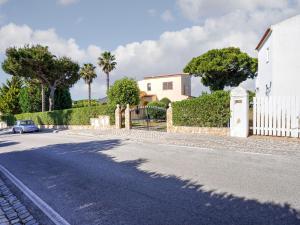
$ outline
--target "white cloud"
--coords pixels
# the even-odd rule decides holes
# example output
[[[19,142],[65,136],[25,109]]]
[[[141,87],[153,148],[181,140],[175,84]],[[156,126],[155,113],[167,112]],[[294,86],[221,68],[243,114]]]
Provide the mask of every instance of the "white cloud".
[[[202,24],[177,31],[162,33],[157,40],[147,40],[140,42],[135,42],[119,46],[112,52],[116,55],[117,63],[117,69],[111,73],[111,82],[124,76],[128,76],[140,79],[147,75],[181,72],[183,68],[192,57],[200,55],[210,49],[231,46],[239,47],[252,56],[256,56],[254,49],[262,34],[268,26],[293,15],[299,12],[300,4],[296,7],[288,7],[284,9],[276,9],[272,8],[263,10],[255,10],[250,13],[239,9],[231,11],[224,15],[206,19]],[[97,63],[97,59],[102,51],[100,47],[93,45],[88,46],[86,49],[80,48],[75,39],[63,39],[56,33],[54,29],[42,30],[34,30],[25,25],[19,26],[12,23],[7,25],[0,27],[0,54],[2,55],[7,47],[12,46],[22,46],[27,43],[49,45],[50,50],[55,54],[60,55],[66,55],[81,63],[88,62]],[[97,72],[98,76],[93,85],[93,97],[101,97],[105,96],[105,77],[98,67]],[[72,90],[73,99],[86,98],[87,94],[86,86],[83,82],[79,82]],[[200,82],[198,78],[194,78],[192,83],[193,95],[198,96],[204,88],[200,86]],[[253,87],[253,81],[248,81],[243,84],[247,87]]]
[[[1,5],[7,2],[9,0],[0,0],[0,5]]]
[[[73,4],[78,2],[80,0],[58,0],[58,2],[57,0],[58,4],[66,6],[69,5]]]
[[[273,9],[285,9],[293,6],[299,4],[300,0],[263,0],[265,1],[259,0],[177,0],[177,4],[181,10],[184,15],[189,19],[196,21],[201,18],[221,16],[236,10],[247,11],[245,12],[261,11]]]
[[[74,39],[64,39],[58,36],[54,29],[42,30],[32,30],[29,26],[25,25],[18,26],[18,25],[11,23],[4,26],[0,27],[0,55],[4,55],[6,48],[13,46],[20,47],[26,44],[40,44],[48,46],[50,51],[59,56],[69,56],[74,60],[80,63],[91,62],[96,65],[97,59],[102,51],[100,48],[94,45],[90,45],[85,49],[80,48]],[[100,82],[101,78],[97,80],[97,87],[94,93],[94,97],[99,97],[104,95],[104,91],[102,94],[102,87],[97,95],[95,93],[99,87],[105,86],[104,81],[102,85]],[[82,91],[79,93],[75,87],[75,91],[72,92],[74,98],[81,98],[87,95]],[[2,76],[1,82],[4,81]],[[99,69],[97,73],[100,73]]]
[[[155,9],[148,9],[147,12],[149,16],[156,16],[157,12]]]
[[[169,10],[164,11],[161,15],[161,19],[166,22],[169,22],[174,21],[174,17],[171,11]]]

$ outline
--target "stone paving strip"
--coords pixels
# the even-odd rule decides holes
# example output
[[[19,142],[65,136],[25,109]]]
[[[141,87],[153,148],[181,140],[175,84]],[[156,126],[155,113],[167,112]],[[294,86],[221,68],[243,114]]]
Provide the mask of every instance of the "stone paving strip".
[[[232,151],[269,154],[286,155],[294,155],[300,157],[300,139],[294,138],[282,138],[270,137],[252,136],[248,138],[236,138],[221,136],[213,136],[194,134],[185,134],[161,132],[157,131],[133,130],[127,130],[123,129],[119,130],[113,129],[108,129],[106,130],[68,130],[58,132],[72,135],[79,135],[97,137],[127,139],[139,142],[148,142],[158,144],[166,144],[186,146],[213,149],[228,150]]]
[[[39,224],[33,217],[22,203],[18,200],[16,196],[11,193],[11,192],[2,180],[0,178],[0,225],[37,225]]]

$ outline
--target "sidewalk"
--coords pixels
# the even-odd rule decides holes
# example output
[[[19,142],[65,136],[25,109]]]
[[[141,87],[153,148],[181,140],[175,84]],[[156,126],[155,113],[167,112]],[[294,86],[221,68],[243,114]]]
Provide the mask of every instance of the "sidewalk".
[[[123,129],[119,130],[111,129],[106,130],[67,130],[59,132],[60,133],[71,135],[81,135],[86,136],[107,138],[109,139],[116,138],[138,142],[146,142],[156,144],[165,144],[186,146],[210,149],[230,150],[231,151],[245,152],[269,154],[288,155],[294,155],[300,157],[300,139],[284,138],[264,137],[252,136],[248,138],[238,138],[202,135],[196,134],[184,134],[160,132],[156,131],[134,130],[127,130]]]
[[[11,192],[2,180],[0,178],[0,224],[3,225],[37,225],[39,224],[33,217],[22,203],[18,200],[16,196],[11,193]]]

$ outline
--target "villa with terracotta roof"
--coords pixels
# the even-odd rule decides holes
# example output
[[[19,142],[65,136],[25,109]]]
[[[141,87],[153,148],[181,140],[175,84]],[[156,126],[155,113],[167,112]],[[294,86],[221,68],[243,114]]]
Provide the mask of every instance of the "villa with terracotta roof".
[[[191,78],[189,74],[181,73],[176,74],[169,74],[154,76],[148,76],[143,78],[145,79],[138,81],[138,85],[140,89],[141,93],[141,98],[142,102],[148,102],[160,100],[164,98],[169,98],[172,102],[187,99],[191,97]]]

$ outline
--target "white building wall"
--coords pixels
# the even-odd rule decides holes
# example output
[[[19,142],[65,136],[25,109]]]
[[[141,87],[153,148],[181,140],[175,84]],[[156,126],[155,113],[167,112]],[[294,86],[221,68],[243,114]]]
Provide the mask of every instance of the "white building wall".
[[[258,75],[256,81],[256,95],[262,97],[267,95],[268,93],[267,87],[271,87],[270,86],[272,82],[272,70],[274,51],[272,43],[273,43],[273,35],[271,34],[266,40],[264,44],[258,53]],[[272,89],[271,89],[269,93],[271,96]]]
[[[183,76],[177,75],[179,76],[172,76],[160,77],[148,78],[137,82],[141,92],[142,91],[145,92],[149,95],[156,95],[159,101],[163,98],[169,98],[172,102],[187,99],[191,94],[191,80],[190,76],[186,75],[181,75]],[[171,90],[163,90],[163,83],[165,82],[173,82],[173,89]],[[147,91],[147,84],[151,82],[151,91]],[[184,84],[186,86],[185,88],[187,93],[185,94],[183,93],[184,87],[183,88]]]
[[[300,96],[300,14],[298,16],[291,18],[271,27],[272,32],[270,36],[259,50],[258,55],[259,64],[258,65],[258,75],[256,83],[257,96],[266,96],[266,85],[270,86],[270,82],[272,82],[271,90],[269,96]],[[266,63],[267,48],[269,48],[270,62]]]
[[[273,26],[274,34],[275,34],[273,38],[275,55],[274,59],[273,68],[274,83],[273,88],[274,93],[271,95],[278,96],[300,96],[300,16],[297,16],[281,23]]]

